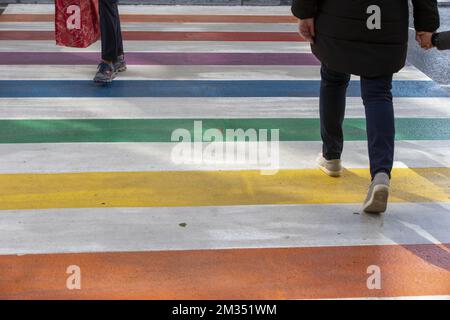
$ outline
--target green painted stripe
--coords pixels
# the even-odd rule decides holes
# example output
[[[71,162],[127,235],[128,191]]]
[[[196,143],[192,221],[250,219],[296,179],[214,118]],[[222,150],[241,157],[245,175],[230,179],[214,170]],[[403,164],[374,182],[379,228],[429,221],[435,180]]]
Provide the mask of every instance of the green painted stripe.
[[[107,119],[83,120],[77,119],[75,120],[0,120],[0,143],[42,143],[75,142],[170,142],[172,133],[175,129],[182,128],[189,130],[193,136],[194,121],[189,119]],[[257,129],[279,129],[280,141],[320,141],[319,126],[319,119],[302,119],[202,119],[203,131],[212,128],[216,128],[220,130],[241,128],[245,130],[252,128]],[[396,122],[397,140],[450,140],[450,118],[397,118]],[[346,139],[350,141],[366,140],[365,127],[365,118],[345,119],[344,127]]]

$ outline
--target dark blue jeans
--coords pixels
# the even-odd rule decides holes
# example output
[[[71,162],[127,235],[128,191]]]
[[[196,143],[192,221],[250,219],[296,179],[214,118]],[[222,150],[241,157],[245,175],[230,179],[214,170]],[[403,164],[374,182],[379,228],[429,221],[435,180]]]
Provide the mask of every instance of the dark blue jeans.
[[[385,172],[390,176],[393,164],[395,131],[392,90],[392,83],[393,75],[374,78],[361,77],[361,94],[365,108],[368,145],[370,164],[370,171],[372,179],[377,172]],[[343,149],[343,145],[344,139],[342,125],[344,120],[346,100],[346,92],[350,79],[350,75],[334,71],[322,65],[321,72],[320,105],[321,135],[323,143],[323,155],[327,160],[340,159]]]

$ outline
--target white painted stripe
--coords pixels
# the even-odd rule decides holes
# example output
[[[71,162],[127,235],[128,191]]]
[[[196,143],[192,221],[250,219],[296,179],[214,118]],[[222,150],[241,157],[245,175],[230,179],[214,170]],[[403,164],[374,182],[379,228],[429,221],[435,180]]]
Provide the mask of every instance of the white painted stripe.
[[[134,119],[150,118],[157,119],[182,118],[194,119],[203,118],[319,118],[319,98],[306,98],[300,97],[282,98],[154,98],[147,98],[9,98],[0,98],[0,118],[5,119]],[[396,117],[419,118],[429,118],[450,117],[450,98],[394,98]],[[351,96],[347,99],[346,118],[359,118],[364,117],[364,109],[361,98]]]
[[[298,28],[295,23],[144,23],[131,22],[122,24],[122,31],[145,31],[168,32],[297,32]],[[55,24],[51,22],[0,22],[0,31],[55,31]]]
[[[346,298],[324,299],[317,299],[320,300],[450,300],[450,295],[433,295],[429,296],[411,296],[389,297],[366,297]]]
[[[262,80],[319,80],[320,76],[319,72],[320,66],[227,66],[217,65],[193,66],[189,65],[185,66],[177,65],[172,66],[168,65],[129,65],[127,72],[120,73],[117,79],[124,80]],[[75,66],[65,65],[27,65],[25,68],[21,65],[0,65],[0,80],[92,80],[94,73],[95,75],[97,65],[79,65]],[[428,79],[421,72],[416,69],[403,72],[400,77],[410,80]]]
[[[310,44],[303,42],[276,42],[254,41],[250,42],[216,41],[124,41],[124,47],[127,52],[227,52],[247,52],[270,53],[311,53]],[[40,40],[21,41],[17,40],[0,40],[0,52],[100,52],[101,45],[99,41],[85,49],[62,47],[64,46],[56,46],[54,41]]]
[[[172,5],[120,5],[119,10],[121,14],[183,14],[190,15],[194,14],[215,15],[273,15],[292,16],[289,6],[274,6],[269,8],[262,6],[194,6]],[[54,14],[55,11],[54,4],[9,4],[4,13],[5,14]]]
[[[249,66],[209,65],[201,66],[197,65],[193,66],[189,65],[129,65],[127,72],[119,74],[118,79],[123,80],[262,80],[320,80],[320,66]],[[93,76],[96,70],[97,65],[79,65],[75,66],[65,65],[27,65],[24,69],[24,65],[0,65],[0,80],[92,80]],[[414,67],[406,67],[399,73],[395,75],[395,80],[418,80],[431,81],[431,79]],[[352,80],[357,80],[360,78],[353,75]]]
[[[235,161],[225,160],[225,151],[221,161],[196,163],[191,159],[182,164],[178,154],[172,155],[177,143],[62,143],[22,144],[0,144],[0,174],[19,173],[66,173],[89,172],[124,172],[147,171],[197,171],[234,170],[266,170],[271,166],[275,169],[309,169],[317,167],[315,160],[321,149],[321,142],[316,141],[312,142],[303,141],[301,142],[278,142],[278,149],[271,150],[270,158],[244,163]],[[394,166],[400,168],[450,167],[450,141],[397,141],[396,146],[396,156]],[[367,142],[363,141],[348,141],[345,146],[343,157],[344,166],[348,168],[368,168]],[[257,154],[257,144],[247,144],[246,155]],[[230,152],[234,154],[238,143],[234,143],[234,148]],[[203,143],[204,148],[209,144]]]
[[[416,232],[417,234],[421,236],[425,239],[427,239],[429,243],[438,244],[441,242],[426,230],[424,230],[421,226],[404,221],[400,220],[398,221],[404,225],[404,226],[409,228]],[[450,254],[450,250],[449,248],[449,252]]]
[[[30,210],[0,211],[0,254],[26,254],[49,253],[142,251],[253,248],[303,247],[342,246],[409,244],[425,244],[429,242],[418,234],[399,223],[399,219],[417,225],[433,234],[444,243],[450,243],[450,224],[450,203],[404,204],[389,204],[389,214],[376,216],[359,213],[361,204],[337,205],[277,205],[255,206],[119,208]],[[180,227],[179,223],[186,223],[186,227]]]

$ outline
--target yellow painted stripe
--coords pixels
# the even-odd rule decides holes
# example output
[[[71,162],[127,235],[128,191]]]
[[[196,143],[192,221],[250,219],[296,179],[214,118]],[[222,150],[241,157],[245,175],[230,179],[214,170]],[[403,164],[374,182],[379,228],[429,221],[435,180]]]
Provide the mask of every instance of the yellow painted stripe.
[[[358,203],[364,199],[369,180],[368,169],[353,169],[345,172],[344,176],[339,179],[327,177],[317,169],[305,170],[281,170],[275,175],[261,175],[260,171],[224,171],[158,172],[43,174],[10,174],[0,175],[0,209],[80,208],[85,207],[197,206],[269,204],[315,204],[338,203]],[[449,202],[450,168],[435,168],[405,169],[394,169],[391,202]]]

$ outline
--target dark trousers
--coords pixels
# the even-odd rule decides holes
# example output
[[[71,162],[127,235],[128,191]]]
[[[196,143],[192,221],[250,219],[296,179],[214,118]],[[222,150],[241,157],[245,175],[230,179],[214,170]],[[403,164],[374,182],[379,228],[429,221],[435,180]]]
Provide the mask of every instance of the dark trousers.
[[[393,75],[374,78],[361,77],[361,94],[365,109],[369,156],[370,162],[370,171],[372,179],[377,172],[385,172],[390,176],[393,164],[395,131],[392,90],[392,81]],[[343,148],[343,131],[342,126],[344,118],[346,101],[346,92],[350,79],[350,75],[334,71],[322,65],[321,72],[320,105],[321,135],[323,143],[323,155],[327,160],[340,159]]]
[[[118,0],[100,0],[99,3],[100,27],[101,31],[102,53],[102,59],[108,61],[116,62],[119,56],[124,53],[122,37],[121,30],[120,19],[118,9]]]

